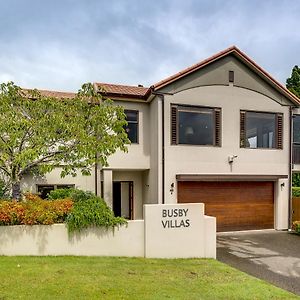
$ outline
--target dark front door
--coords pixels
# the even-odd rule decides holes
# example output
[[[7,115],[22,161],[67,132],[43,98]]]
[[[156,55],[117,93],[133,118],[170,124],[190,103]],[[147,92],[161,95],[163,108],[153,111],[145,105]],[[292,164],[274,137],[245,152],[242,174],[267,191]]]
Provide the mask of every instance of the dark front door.
[[[113,209],[115,216],[121,216],[121,182],[113,182]]]
[[[120,181],[116,182],[113,182],[113,209],[115,216],[120,216],[124,217],[128,219],[132,219],[134,218],[133,209],[133,182],[131,181]]]

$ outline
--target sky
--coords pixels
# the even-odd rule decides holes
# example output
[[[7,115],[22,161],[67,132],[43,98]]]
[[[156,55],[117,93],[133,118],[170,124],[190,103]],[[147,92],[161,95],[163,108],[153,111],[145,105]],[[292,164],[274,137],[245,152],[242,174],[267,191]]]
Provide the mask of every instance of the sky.
[[[292,67],[300,64],[300,0],[127,0],[53,0],[49,1],[33,0],[0,0],[0,82],[12,81],[21,87],[65,91],[77,91],[84,82],[99,82],[149,86],[183,69],[233,45],[238,47],[276,79],[283,84],[290,75]]]

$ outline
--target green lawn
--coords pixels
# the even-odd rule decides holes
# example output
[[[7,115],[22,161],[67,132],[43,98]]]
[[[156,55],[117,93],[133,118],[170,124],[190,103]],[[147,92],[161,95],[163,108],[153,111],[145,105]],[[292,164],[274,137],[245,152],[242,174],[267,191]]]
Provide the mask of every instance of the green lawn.
[[[252,299],[300,299],[298,297],[262,281],[249,276],[215,260],[203,259],[181,259],[175,260],[128,258],[82,257],[6,257],[0,256],[0,300],[15,299],[135,299],[198,299]]]

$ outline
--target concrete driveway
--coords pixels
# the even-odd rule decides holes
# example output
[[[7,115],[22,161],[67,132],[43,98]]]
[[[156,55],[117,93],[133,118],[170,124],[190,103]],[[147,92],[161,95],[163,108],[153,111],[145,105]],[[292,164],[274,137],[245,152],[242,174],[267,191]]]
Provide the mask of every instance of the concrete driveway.
[[[222,233],[217,233],[217,259],[221,261],[251,275],[269,282],[277,286],[292,292],[296,294],[300,295],[300,236],[289,233],[285,231],[264,230],[262,231],[257,231]]]

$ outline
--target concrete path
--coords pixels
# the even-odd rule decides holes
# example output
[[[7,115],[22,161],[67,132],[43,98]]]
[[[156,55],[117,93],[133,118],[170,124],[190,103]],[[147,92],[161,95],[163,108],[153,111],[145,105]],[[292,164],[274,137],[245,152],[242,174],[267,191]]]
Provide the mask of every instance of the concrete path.
[[[261,231],[236,232],[226,233],[217,233],[217,259],[221,261],[251,275],[269,282],[277,286],[292,292],[296,294],[300,295],[300,236],[289,233],[285,231],[265,230]]]

